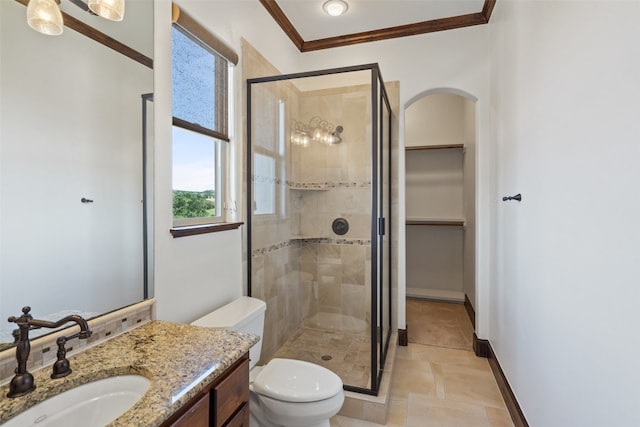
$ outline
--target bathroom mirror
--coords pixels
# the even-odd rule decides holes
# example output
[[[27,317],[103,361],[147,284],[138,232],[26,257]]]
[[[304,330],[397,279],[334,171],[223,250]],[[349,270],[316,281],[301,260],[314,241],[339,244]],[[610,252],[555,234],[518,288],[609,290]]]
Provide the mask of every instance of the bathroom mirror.
[[[152,68],[67,27],[61,36],[48,36],[35,32],[26,23],[26,7],[18,1],[2,0],[0,7],[0,349],[9,347],[15,325],[6,321],[9,316],[19,316],[22,306],[29,305],[34,318],[56,320],[72,312],[90,318],[138,302],[149,296],[145,289],[148,255],[145,232],[152,222],[143,202],[150,183],[150,165],[151,141],[146,142],[147,150],[143,152],[143,135],[150,136],[152,110],[153,72]],[[61,0],[60,9],[148,58],[153,58],[153,0],[128,0],[123,22],[108,21],[85,12],[68,0]]]

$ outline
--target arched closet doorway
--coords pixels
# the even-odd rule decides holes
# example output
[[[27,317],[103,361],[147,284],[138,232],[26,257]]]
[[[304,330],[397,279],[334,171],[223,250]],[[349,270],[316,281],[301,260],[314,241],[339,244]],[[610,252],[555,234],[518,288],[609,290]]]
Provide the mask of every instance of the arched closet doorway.
[[[407,310],[411,310],[410,300],[415,299],[463,304],[472,323],[475,327],[476,285],[475,281],[476,213],[475,199],[476,177],[475,163],[476,127],[476,98],[464,92],[453,89],[435,89],[421,94],[408,103],[405,111],[406,259],[406,293],[408,300]],[[423,323],[408,325],[409,338],[424,333],[430,326]],[[464,339],[457,346],[472,347],[472,329],[466,331]],[[456,312],[465,314],[459,305]]]

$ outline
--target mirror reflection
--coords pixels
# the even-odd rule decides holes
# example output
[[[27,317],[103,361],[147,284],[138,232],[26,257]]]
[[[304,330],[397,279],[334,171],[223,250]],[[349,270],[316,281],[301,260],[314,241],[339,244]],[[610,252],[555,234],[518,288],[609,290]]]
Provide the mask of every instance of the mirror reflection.
[[[60,36],[46,36],[27,26],[25,6],[16,1],[2,0],[0,4],[0,339],[0,345],[14,341],[11,332],[16,327],[5,320],[10,316],[18,315],[24,305],[30,305],[35,318],[57,320],[72,312],[90,318],[142,300],[145,296],[145,230],[143,129],[150,129],[149,95],[153,90],[153,69],[68,28]],[[62,0],[60,8],[148,57],[153,58],[153,0],[128,1],[123,22],[108,21],[84,12],[66,0]]]

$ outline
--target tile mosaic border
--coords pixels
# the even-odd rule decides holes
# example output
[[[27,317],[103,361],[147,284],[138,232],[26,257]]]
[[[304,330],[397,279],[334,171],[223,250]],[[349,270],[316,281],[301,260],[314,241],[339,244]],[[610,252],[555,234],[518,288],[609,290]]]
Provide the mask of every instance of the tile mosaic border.
[[[68,354],[73,354],[139,326],[155,318],[155,299],[150,299],[111,312],[90,320],[88,322],[92,334],[90,338],[81,340],[77,338],[67,341]],[[33,371],[48,365],[55,361],[57,357],[57,349],[56,340],[61,336],[67,336],[78,331],[79,327],[75,327],[57,331],[46,336],[35,339],[31,342],[31,352],[27,366],[28,370]],[[6,384],[13,377],[16,364],[15,349],[0,352],[0,385]]]
[[[371,239],[357,239],[337,238],[323,237],[313,238],[305,237],[303,238],[294,238],[284,241],[278,242],[262,248],[252,250],[251,256],[254,257],[271,253],[284,248],[310,244],[324,244],[347,245],[371,246]]]
[[[318,189],[343,188],[367,188],[371,186],[371,182],[369,181],[360,182],[352,181],[348,182],[344,181],[332,182],[298,182],[288,181],[287,184],[291,190]]]
[[[294,190],[324,189],[339,188],[367,188],[371,186],[371,181],[365,181],[361,182],[353,181],[338,181],[316,182],[301,182],[279,179],[281,178],[270,177],[259,175],[252,175],[251,180],[253,182],[280,185],[285,184],[289,189]]]

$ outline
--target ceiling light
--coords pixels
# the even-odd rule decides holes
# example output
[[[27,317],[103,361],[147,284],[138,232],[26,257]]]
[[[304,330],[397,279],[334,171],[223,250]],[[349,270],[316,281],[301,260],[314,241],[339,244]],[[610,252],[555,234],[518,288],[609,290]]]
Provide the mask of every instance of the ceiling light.
[[[29,0],[27,6],[27,21],[29,26],[36,31],[48,35],[59,35],[63,33],[64,26],[62,13],[59,6],[61,0]],[[91,13],[113,21],[122,21],[124,16],[125,0],[88,0],[88,4],[81,0],[70,0],[70,2],[85,11],[90,11]]]
[[[124,0],[89,0],[88,5],[89,9],[96,14],[106,19],[114,21],[122,21],[124,16],[125,3]]]
[[[345,1],[341,0],[328,0],[323,4],[323,8],[326,13],[332,16],[339,16],[345,13],[348,9],[348,5]]]
[[[48,35],[60,35],[63,31],[63,20],[61,12],[56,1],[57,0],[30,0],[27,7],[27,21],[29,26],[36,31]]]

